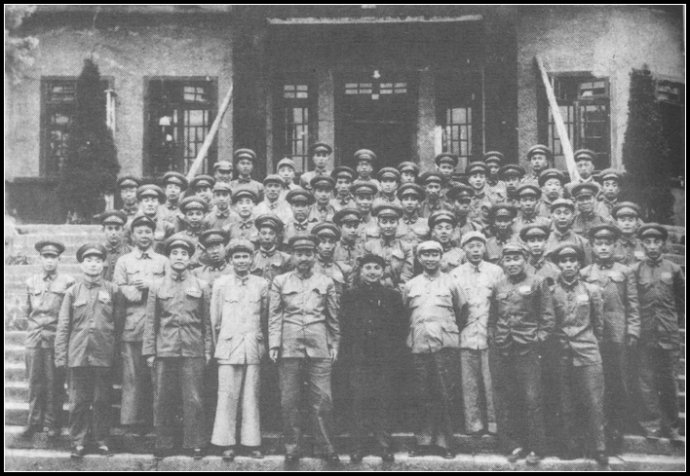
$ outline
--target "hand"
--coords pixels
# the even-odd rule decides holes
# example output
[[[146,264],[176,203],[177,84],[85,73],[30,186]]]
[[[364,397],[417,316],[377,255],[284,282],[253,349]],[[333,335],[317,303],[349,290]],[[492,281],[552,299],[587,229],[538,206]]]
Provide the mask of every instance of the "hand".
[[[205,357],[205,362],[207,366],[209,365],[212,359],[212,356],[210,354],[206,354]]]
[[[278,359],[279,354],[279,350],[278,348],[274,348],[269,350],[269,357],[272,362],[276,363]]]
[[[629,347],[633,347],[637,346],[638,341],[638,337],[633,335],[628,335],[627,338],[627,346]]]
[[[148,286],[146,282],[142,279],[140,278],[136,278],[131,284],[139,290],[143,290],[148,288]]]
[[[338,350],[333,348],[331,349],[330,350],[330,355],[332,362],[335,362],[337,360],[338,354]]]
[[[151,357],[147,357],[146,362],[148,367],[152,368],[154,364],[155,360],[155,357],[153,356],[149,356]]]

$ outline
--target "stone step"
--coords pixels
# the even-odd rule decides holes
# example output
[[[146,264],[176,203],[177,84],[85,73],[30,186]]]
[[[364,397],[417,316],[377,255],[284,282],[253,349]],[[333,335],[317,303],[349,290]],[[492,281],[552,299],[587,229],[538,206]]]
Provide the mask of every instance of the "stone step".
[[[8,378],[5,384],[5,402],[27,402],[29,393],[29,385],[26,380],[18,381],[10,381]],[[114,401],[119,401],[121,393],[121,384],[113,384],[112,391]]]
[[[99,232],[103,228],[98,224],[76,225],[63,224],[61,225],[35,224],[24,224],[16,226],[17,230],[20,235],[29,235],[44,234],[48,230],[57,234],[66,233],[78,233]]]

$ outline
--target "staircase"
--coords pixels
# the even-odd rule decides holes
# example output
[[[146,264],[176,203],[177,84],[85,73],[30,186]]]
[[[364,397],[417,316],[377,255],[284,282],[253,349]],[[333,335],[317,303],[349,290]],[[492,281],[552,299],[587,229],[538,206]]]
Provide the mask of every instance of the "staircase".
[[[89,241],[101,242],[102,238],[100,227],[95,225],[28,225],[19,227],[20,233],[6,249],[6,255],[27,257],[30,264],[5,266],[5,468],[11,470],[84,470],[95,471],[118,470],[144,470],[175,471],[218,470],[263,471],[284,469],[280,437],[276,427],[272,425],[264,433],[264,448],[267,455],[262,461],[239,456],[233,463],[223,463],[216,448],[200,462],[186,456],[174,456],[157,463],[152,456],[153,434],[142,437],[127,435],[119,426],[112,429],[111,448],[117,453],[111,457],[88,455],[81,461],[72,461],[69,457],[69,443],[66,431],[54,441],[49,441],[44,433],[36,434],[31,442],[21,439],[19,434],[26,423],[28,408],[28,385],[26,381],[24,358],[24,345],[26,321],[24,317],[25,295],[24,283],[28,277],[40,271],[33,244],[42,239],[57,239],[67,246],[60,262],[60,272],[77,276],[81,273],[74,255],[78,247]],[[394,444],[398,451],[395,464],[382,464],[379,457],[366,457],[361,465],[350,465],[345,457],[343,467],[360,470],[441,471],[485,470],[490,471],[533,469],[522,462],[515,464],[508,463],[505,457],[498,454],[495,438],[490,436],[474,437],[463,435],[455,435],[460,453],[454,460],[444,460],[438,457],[408,458],[407,451],[414,443],[412,433],[401,433],[394,434]],[[673,447],[666,438],[656,442],[647,441],[642,436],[625,436],[623,455],[611,458],[610,469],[633,471],[685,470],[685,449]],[[547,457],[540,463],[539,470],[559,471],[598,470],[596,464],[590,460],[561,461],[557,458]],[[685,266],[684,228],[672,228],[669,259]],[[685,420],[685,360],[682,359],[679,380],[679,400]],[[319,459],[305,458],[300,463],[300,470],[324,470],[329,469]],[[113,422],[119,414],[119,385],[115,384],[113,395]],[[349,447],[348,437],[344,434],[336,438],[336,446],[344,454]]]

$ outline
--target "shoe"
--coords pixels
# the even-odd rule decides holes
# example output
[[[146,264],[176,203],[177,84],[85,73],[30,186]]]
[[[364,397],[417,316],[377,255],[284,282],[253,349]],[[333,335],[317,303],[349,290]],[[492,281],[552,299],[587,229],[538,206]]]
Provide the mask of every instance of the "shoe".
[[[609,465],[609,459],[605,451],[597,451],[594,455],[594,459],[600,466],[604,466],[604,467]]]
[[[109,448],[106,444],[101,444],[97,446],[96,453],[100,455],[107,456],[111,456],[112,454]]]
[[[333,452],[326,455],[324,459],[325,459],[327,463],[334,465],[336,465],[340,464],[340,461],[339,456],[337,453]]]
[[[299,462],[300,457],[296,454],[286,454],[285,457],[285,463],[288,464],[293,464]]]
[[[35,433],[39,432],[39,427],[30,425],[25,428],[20,434],[21,438],[26,439],[31,439],[34,435]]]
[[[204,456],[205,454],[203,449],[201,448],[194,448],[192,452],[193,459],[196,460],[201,460]]]
[[[645,430],[645,431],[644,435],[646,439],[654,441],[658,440],[662,437],[661,432],[661,431],[657,429],[658,430]]]
[[[83,446],[77,446],[73,448],[71,453],[70,456],[71,459],[82,459],[86,452],[85,447]]]
[[[454,459],[456,455],[455,454],[453,451],[445,449],[441,449],[439,453],[442,458],[449,460]]]
[[[350,456],[350,463],[354,464],[358,464],[362,462],[364,455],[362,451],[358,450],[353,452]]]
[[[526,453],[524,449],[520,447],[516,448],[508,455],[507,460],[512,463],[514,463],[521,459],[525,458],[526,457]]]
[[[531,452],[527,455],[526,460],[526,464],[531,465],[537,465],[539,464],[541,460],[541,456],[537,455],[535,452]]]
[[[223,461],[230,462],[234,461],[236,454],[234,449],[232,448],[223,451],[222,456]]]
[[[263,459],[264,457],[264,456],[261,450],[252,450],[249,455],[251,458],[256,459]]]
[[[383,462],[388,463],[393,463],[395,460],[394,454],[391,450],[387,450],[383,452],[382,451],[381,457]]]

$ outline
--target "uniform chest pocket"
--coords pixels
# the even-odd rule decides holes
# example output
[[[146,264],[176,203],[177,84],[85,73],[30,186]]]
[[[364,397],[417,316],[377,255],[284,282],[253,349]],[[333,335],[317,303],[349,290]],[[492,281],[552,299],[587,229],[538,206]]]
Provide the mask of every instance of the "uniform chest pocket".
[[[198,311],[201,307],[202,296],[203,294],[201,290],[197,288],[189,288],[184,291],[184,304],[185,310],[192,312]]]
[[[404,261],[405,259],[405,252],[399,249],[396,249],[392,251],[390,255],[392,259],[400,261]]]
[[[660,281],[664,284],[669,286],[673,285],[673,274],[669,272],[662,272],[660,276]]]
[[[448,292],[437,291],[432,295],[434,295],[434,299],[439,307],[443,307],[445,308],[452,309],[453,305],[452,299],[452,295]]]

